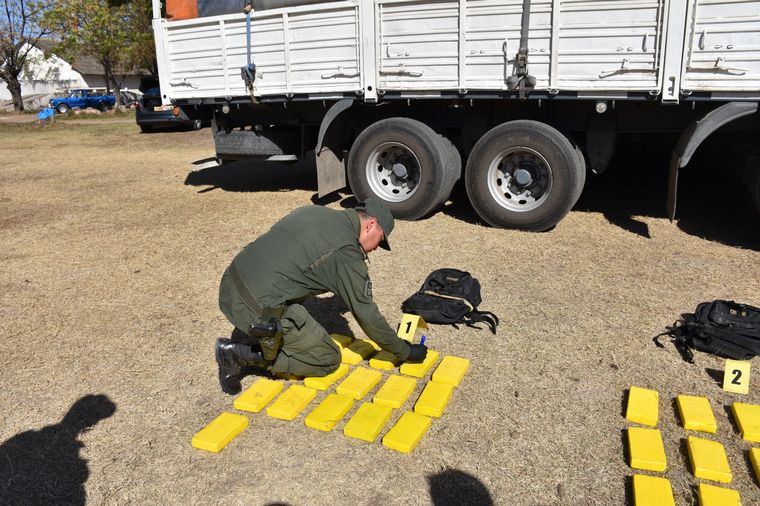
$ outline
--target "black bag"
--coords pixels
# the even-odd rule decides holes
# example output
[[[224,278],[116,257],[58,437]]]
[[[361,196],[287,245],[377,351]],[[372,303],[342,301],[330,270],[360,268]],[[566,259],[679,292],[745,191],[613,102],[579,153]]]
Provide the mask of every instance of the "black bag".
[[[452,268],[442,268],[434,271],[428,276],[419,291],[403,302],[401,308],[404,313],[419,315],[428,323],[452,324],[463,323],[470,327],[479,328],[476,324],[484,322],[494,335],[500,319],[494,314],[487,311],[478,311],[477,307],[481,303],[480,284],[470,273]]]
[[[662,335],[670,335],[675,345],[686,361],[694,363],[691,348],[733,359],[742,360],[750,359],[760,353],[760,308],[725,300],[700,303],[693,314],[682,315],[682,319]],[[656,335],[655,342],[660,346]]]

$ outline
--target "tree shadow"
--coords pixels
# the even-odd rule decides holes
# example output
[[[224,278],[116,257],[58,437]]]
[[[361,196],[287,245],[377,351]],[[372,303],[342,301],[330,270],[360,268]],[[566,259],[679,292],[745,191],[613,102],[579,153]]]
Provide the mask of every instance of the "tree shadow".
[[[216,164],[189,172],[185,180],[185,185],[205,187],[197,192],[203,193],[218,189],[226,191],[237,192],[281,191],[298,190],[317,191],[315,162],[313,155],[292,164],[276,162],[246,160],[230,161],[221,166]]]
[[[447,469],[439,473],[428,476],[429,489],[432,502],[435,506],[493,506],[494,502],[488,489],[479,479],[467,473],[454,469]]]
[[[0,504],[67,504],[84,505],[86,498],[85,483],[89,476],[87,461],[79,454],[84,445],[78,438],[79,434],[91,429],[100,421],[113,415],[117,406],[105,395],[87,395],[75,402],[60,423],[47,426],[38,431],[30,430],[15,435],[0,445]]]

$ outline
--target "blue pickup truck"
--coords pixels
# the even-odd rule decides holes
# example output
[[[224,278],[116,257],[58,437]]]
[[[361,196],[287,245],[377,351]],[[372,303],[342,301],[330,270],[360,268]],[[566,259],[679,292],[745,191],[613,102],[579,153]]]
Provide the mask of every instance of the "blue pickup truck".
[[[64,114],[74,108],[78,108],[82,109],[89,108],[94,108],[101,111],[105,111],[115,106],[115,97],[112,95],[103,95],[95,94],[92,90],[86,89],[75,89],[71,91],[69,96],[64,98],[55,98],[50,101],[50,107],[59,113]]]

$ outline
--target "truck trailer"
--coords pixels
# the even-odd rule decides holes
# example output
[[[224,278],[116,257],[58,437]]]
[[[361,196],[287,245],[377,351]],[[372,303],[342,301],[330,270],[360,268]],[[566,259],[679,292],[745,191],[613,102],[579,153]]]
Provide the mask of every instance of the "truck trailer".
[[[181,18],[163,15],[159,0],[153,0],[153,22],[163,104],[179,105],[190,115],[211,120],[218,163],[242,159],[297,160],[315,151],[319,197],[349,187],[358,200],[379,197],[398,218],[413,220],[432,214],[448,199],[456,182],[462,179],[473,208],[484,221],[494,226],[539,231],[551,228],[567,214],[581,195],[588,171],[598,174],[606,170],[621,134],[677,134],[668,168],[667,216],[675,217],[678,176],[702,142],[718,130],[730,133],[728,150],[745,158],[735,167],[715,167],[715,178],[737,170],[760,211],[760,0],[335,0],[264,0],[233,2],[229,13]]]

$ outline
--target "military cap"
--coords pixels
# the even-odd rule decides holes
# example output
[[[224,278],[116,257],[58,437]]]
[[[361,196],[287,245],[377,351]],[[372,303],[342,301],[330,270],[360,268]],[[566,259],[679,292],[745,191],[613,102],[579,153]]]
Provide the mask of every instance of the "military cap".
[[[382,229],[384,234],[384,238],[380,244],[383,249],[390,250],[390,246],[388,242],[388,238],[394,227],[394,218],[390,211],[385,207],[383,205],[379,199],[373,198],[369,198],[357,205],[355,209],[358,211],[362,211],[372,217],[376,218]]]

